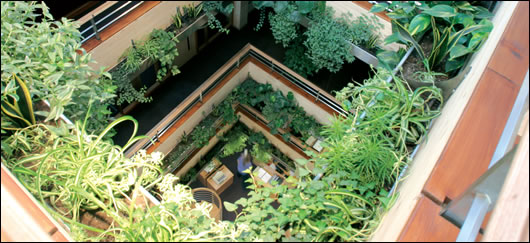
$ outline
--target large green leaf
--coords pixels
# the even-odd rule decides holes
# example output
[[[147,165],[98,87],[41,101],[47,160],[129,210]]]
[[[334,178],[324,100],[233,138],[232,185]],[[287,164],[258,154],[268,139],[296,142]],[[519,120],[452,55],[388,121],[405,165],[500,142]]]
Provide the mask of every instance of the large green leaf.
[[[459,68],[463,66],[464,62],[464,58],[459,58],[452,60],[448,60],[445,64],[445,70],[446,72],[450,72]]]
[[[232,212],[236,210],[238,206],[234,204],[227,201],[224,201],[223,203],[225,207],[226,210],[230,212]]]
[[[476,11],[475,14],[475,18],[481,19],[486,18],[492,18],[493,16],[493,14],[487,9],[481,6],[475,6]]]
[[[428,15],[424,14],[420,14],[416,16],[415,16],[410,23],[408,30],[409,31],[411,35],[416,35],[414,34],[419,33],[425,30],[430,26],[431,22],[431,17]]]
[[[286,1],[275,1],[274,10],[277,13],[279,13],[286,9],[289,3]]]
[[[400,24],[396,21],[392,21],[395,23],[400,37],[408,42],[412,43],[417,52],[420,57],[421,60],[426,60],[425,55],[421,47],[412,36],[408,31],[407,29],[406,29]]]
[[[460,44],[456,44],[450,51],[449,60],[453,60],[454,59],[465,55],[471,52],[472,50]]]
[[[33,111],[32,101],[31,96],[29,90],[24,81],[23,81],[16,75],[14,75],[15,78],[18,86],[17,93],[20,99],[19,98],[18,104],[22,114],[27,119],[33,124],[35,124],[36,123],[35,118]]]
[[[454,19],[454,24],[461,24],[465,26],[466,27],[475,24],[475,23],[473,20],[473,16],[468,14],[460,13],[458,13]]]
[[[35,124],[36,122],[34,113],[32,105],[32,101],[31,96],[29,90],[24,81],[21,80],[18,76],[14,74],[13,76],[15,80],[14,84],[16,88],[16,96],[18,96],[18,100],[17,100],[11,96],[7,96],[6,98],[2,100],[1,109],[6,115],[18,125],[17,127],[1,127],[4,129],[10,130],[14,130]]]
[[[456,16],[457,12],[453,7],[447,5],[441,4],[442,5],[437,5],[429,9],[424,10],[422,13],[430,15],[435,17],[439,17],[443,18]]]
[[[370,12],[375,13],[376,13],[386,10],[386,9],[388,6],[388,4],[386,3],[380,3],[373,5],[371,9],[370,8]]]
[[[301,14],[306,14],[312,11],[313,7],[314,7],[315,3],[314,1],[295,1],[298,7],[298,12],[299,10]]]
[[[376,55],[377,58],[379,63],[378,65],[388,70],[393,70],[395,66],[399,63],[400,59],[400,57],[398,53],[393,51],[387,50],[382,50],[384,51],[379,51]]]
[[[475,7],[470,4],[469,2],[465,1],[458,1],[455,3],[457,7],[458,8],[462,10],[466,10],[471,11],[475,10]]]

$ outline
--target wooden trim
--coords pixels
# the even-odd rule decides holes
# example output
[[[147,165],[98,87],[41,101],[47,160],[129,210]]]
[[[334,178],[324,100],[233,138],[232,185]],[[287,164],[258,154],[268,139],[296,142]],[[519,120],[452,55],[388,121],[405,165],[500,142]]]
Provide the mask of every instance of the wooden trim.
[[[1,211],[2,218],[1,223],[2,237],[2,241],[6,240],[19,241],[52,241],[56,240],[65,241],[72,241],[67,233],[36,200],[29,192],[2,163],[1,166],[1,198],[2,202]]]
[[[88,53],[100,44],[121,30],[144,14],[153,8],[162,1],[145,1],[145,2],[109,26],[99,33],[101,40],[96,40],[95,36],[83,43],[81,47],[85,49]]]
[[[373,4],[372,4],[367,1],[351,1],[355,4],[369,11],[372,8]],[[391,18],[387,16],[386,11],[382,11],[374,14],[389,22],[391,22]]]

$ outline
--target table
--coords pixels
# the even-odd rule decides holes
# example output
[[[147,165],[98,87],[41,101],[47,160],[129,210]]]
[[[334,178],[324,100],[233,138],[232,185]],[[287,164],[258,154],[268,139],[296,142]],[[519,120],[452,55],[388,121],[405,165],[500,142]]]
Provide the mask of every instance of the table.
[[[199,181],[205,186],[207,186],[207,178],[215,172],[222,164],[217,158],[213,158],[208,164],[203,167],[199,173],[198,178]]]
[[[233,182],[233,178],[234,176],[232,172],[224,165],[222,165],[217,171],[213,173],[208,177],[206,181],[207,187],[213,190],[219,195],[230,186]],[[225,178],[219,182],[221,183],[217,183],[215,179],[217,177],[223,177]]]

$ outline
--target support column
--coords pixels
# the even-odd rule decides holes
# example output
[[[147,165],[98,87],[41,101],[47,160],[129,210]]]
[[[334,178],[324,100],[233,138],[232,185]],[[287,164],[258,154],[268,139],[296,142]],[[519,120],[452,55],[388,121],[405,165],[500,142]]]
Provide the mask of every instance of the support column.
[[[248,20],[248,16],[249,6],[248,1],[234,1],[233,21],[233,25],[236,29],[241,30],[247,24]]]

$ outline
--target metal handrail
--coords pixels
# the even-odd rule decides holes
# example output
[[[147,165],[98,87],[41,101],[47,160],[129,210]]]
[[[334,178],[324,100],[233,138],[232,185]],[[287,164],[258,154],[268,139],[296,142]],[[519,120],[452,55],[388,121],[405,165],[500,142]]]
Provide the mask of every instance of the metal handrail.
[[[514,149],[510,150],[513,152],[508,153],[513,145],[515,138],[524,110],[528,109],[529,87],[529,73],[527,72],[502,133],[493,156],[492,157],[487,171],[479,178],[463,193],[447,205],[443,207],[441,215],[456,226],[461,228],[456,241],[474,241],[480,229],[487,212],[492,210],[496,202],[510,165],[511,161],[508,155],[513,154]]]
[[[89,31],[95,27],[96,27],[96,31],[85,38],[81,39],[81,44],[85,42],[89,39],[96,35],[100,32],[105,29],[110,25],[117,21],[133,10],[140,6],[144,1],[140,1],[132,6],[127,10],[126,11],[110,21],[110,22],[106,24],[102,27],[97,29],[97,25],[114,14],[118,11],[121,10],[126,7],[130,7],[128,5],[133,2],[132,1],[128,1],[128,2],[124,4],[121,2],[116,3],[116,4],[111,6],[111,7],[116,5],[117,4],[122,4],[122,6],[121,6],[110,13],[109,13],[100,19],[96,22],[94,22],[88,27],[82,31],[80,32],[82,36],[85,32]],[[95,17],[94,15],[92,19],[96,18]]]

